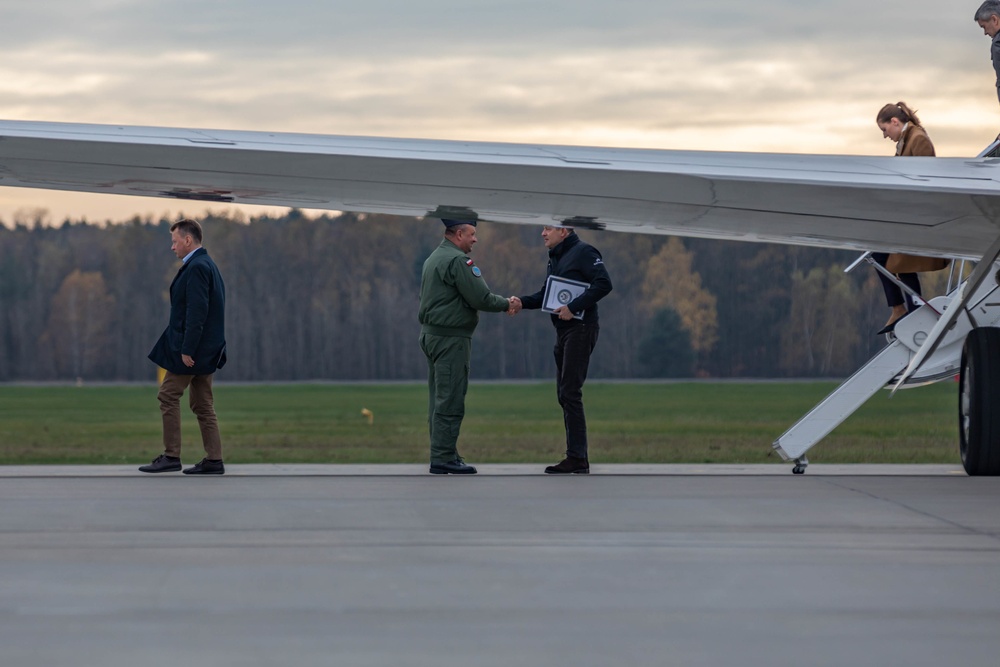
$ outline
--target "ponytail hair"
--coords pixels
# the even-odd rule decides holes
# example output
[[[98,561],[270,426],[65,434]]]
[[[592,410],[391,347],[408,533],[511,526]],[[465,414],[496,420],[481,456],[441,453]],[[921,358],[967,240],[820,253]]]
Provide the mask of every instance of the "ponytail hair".
[[[876,122],[882,124],[888,123],[893,118],[897,118],[903,123],[909,123],[918,127],[922,127],[920,122],[914,111],[909,108],[904,102],[900,101],[895,104],[886,104],[877,114]]]

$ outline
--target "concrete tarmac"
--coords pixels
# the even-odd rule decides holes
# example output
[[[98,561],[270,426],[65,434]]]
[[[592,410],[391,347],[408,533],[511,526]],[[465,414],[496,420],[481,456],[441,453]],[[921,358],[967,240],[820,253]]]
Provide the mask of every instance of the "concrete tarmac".
[[[226,476],[141,475],[133,466],[0,467],[0,660],[3,667],[220,665],[466,666],[751,665],[885,666],[996,665],[1000,649],[1000,478],[968,478],[955,466],[814,466],[794,477],[787,466],[595,466],[591,476],[553,477],[540,474],[541,466],[481,466],[477,477],[431,476],[424,466],[232,466]]]

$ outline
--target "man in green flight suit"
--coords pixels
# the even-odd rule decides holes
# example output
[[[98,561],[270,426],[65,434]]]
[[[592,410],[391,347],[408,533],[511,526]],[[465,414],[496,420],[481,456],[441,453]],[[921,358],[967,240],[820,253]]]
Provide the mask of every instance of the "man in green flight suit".
[[[505,298],[490,292],[479,268],[467,255],[476,242],[476,221],[441,219],[445,226],[445,238],[423,264],[420,295],[419,320],[421,324],[420,345],[428,361],[429,381],[430,474],[476,474],[476,469],[464,462],[457,450],[457,441],[464,414],[464,403],[467,390],[471,357],[471,338],[479,320],[478,311],[517,313],[521,304],[517,297]]]

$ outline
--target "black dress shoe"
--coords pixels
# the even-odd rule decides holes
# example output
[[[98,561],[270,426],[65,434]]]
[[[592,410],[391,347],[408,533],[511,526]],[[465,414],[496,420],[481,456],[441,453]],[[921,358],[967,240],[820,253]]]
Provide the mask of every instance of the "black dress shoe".
[[[586,458],[566,457],[563,461],[553,466],[549,466],[545,468],[545,474],[590,474],[589,463]]]
[[[887,334],[893,332],[896,325],[900,320],[897,320],[887,325],[877,332],[876,336],[877,335]]]
[[[181,471],[182,467],[180,458],[171,457],[164,454],[159,456],[155,459],[150,464],[139,467],[138,470],[145,473],[155,473]]]
[[[476,467],[466,464],[462,459],[458,459],[444,463],[431,463],[429,472],[433,474],[477,474]]]
[[[191,467],[183,470],[183,474],[208,474],[221,475],[225,473],[224,465],[222,460],[213,461],[206,458]]]
[[[895,326],[910,314],[914,311],[909,311],[900,317],[888,324],[878,331],[876,335],[880,335],[889,333],[894,332]]]

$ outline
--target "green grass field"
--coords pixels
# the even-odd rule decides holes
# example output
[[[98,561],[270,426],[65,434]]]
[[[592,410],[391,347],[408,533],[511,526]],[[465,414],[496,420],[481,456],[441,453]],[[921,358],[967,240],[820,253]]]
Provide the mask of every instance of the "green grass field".
[[[585,389],[592,462],[693,463],[779,463],[770,443],[836,386],[828,382],[627,384],[590,382]],[[227,463],[358,463],[423,462],[427,460],[426,389],[424,385],[218,385],[214,391]],[[161,451],[159,414],[154,385],[110,387],[0,386],[0,464],[146,463]],[[811,462],[866,463],[958,463],[955,383],[946,383],[900,392],[892,400],[882,391],[809,453]],[[469,462],[555,462],[563,455],[563,422],[552,383],[471,385],[459,449]],[[194,462],[203,456],[195,419],[184,402],[184,460]],[[373,426],[360,413],[364,407],[375,413]]]

